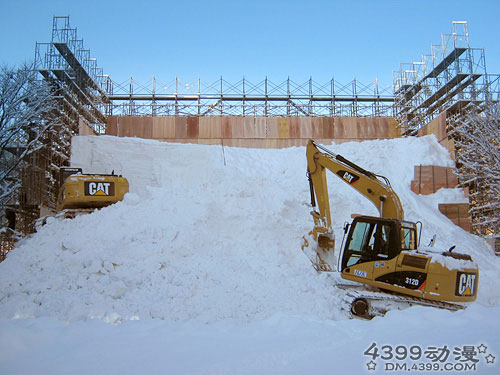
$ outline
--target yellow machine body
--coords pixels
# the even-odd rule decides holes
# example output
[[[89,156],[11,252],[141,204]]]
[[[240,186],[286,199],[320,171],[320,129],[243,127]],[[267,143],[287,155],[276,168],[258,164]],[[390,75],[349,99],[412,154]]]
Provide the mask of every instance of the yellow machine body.
[[[85,174],[74,174],[64,178],[63,184],[61,185],[58,197],[57,211],[68,209],[78,209],[99,208],[110,205],[122,200],[124,196],[129,190],[129,184],[126,178],[117,175]]]
[[[376,287],[380,289],[434,301],[443,301],[462,304],[476,300],[479,277],[477,266],[468,255],[449,252],[435,252],[430,249],[417,249],[417,231],[414,223],[393,219],[388,219],[366,216],[361,216],[354,219],[350,227],[347,241],[342,253],[341,278]]]
[[[334,271],[337,267],[334,254],[335,240],[333,233],[326,176],[327,169],[372,202],[378,209],[381,217],[357,216],[345,229],[344,246],[339,257],[341,277],[347,280],[375,287],[382,290],[432,301],[458,303],[473,302],[477,296],[479,273],[477,266],[469,255],[433,249],[418,249],[417,224],[404,220],[404,212],[399,198],[386,178],[365,170],[341,156],[333,153],[311,140],[308,144],[306,152],[311,193],[312,214],[314,227],[304,239],[302,249],[310,259],[317,271]]]

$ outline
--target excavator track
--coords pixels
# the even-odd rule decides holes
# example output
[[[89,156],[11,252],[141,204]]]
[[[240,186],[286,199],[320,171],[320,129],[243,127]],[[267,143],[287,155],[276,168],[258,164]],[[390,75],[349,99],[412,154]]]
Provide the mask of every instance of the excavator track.
[[[95,211],[97,209],[95,208],[80,208],[76,209],[65,209],[59,212],[54,215],[56,218],[65,219],[69,218],[70,219],[75,218],[76,216],[89,214]]]
[[[44,216],[36,220],[35,224],[35,228],[38,230],[39,229],[46,224],[48,218],[50,217],[54,218],[58,220],[68,219],[72,219],[76,217],[76,216],[89,214],[95,211],[95,208],[81,208],[77,209],[68,209],[62,210],[52,215]]]
[[[370,290],[361,285],[341,284],[337,284],[337,287],[346,291],[345,295],[342,302],[342,309],[348,314],[350,318],[360,318],[369,320],[377,316],[384,316],[389,310],[401,310],[413,306],[424,306],[438,308],[452,311],[456,311],[466,308],[463,305],[439,301],[435,301],[409,296],[401,295],[389,292],[374,290]]]

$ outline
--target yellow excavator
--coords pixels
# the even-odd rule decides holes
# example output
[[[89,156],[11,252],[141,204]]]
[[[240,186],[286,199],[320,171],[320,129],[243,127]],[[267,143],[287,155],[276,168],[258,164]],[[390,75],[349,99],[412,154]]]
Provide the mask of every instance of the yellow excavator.
[[[416,223],[404,220],[404,211],[398,195],[392,188],[388,179],[364,169],[343,157],[310,140],[306,149],[308,177],[311,195],[312,215],[315,227],[304,238],[302,248],[318,272],[340,271],[341,277],[349,283],[337,285],[347,291],[343,307],[350,315],[370,319],[375,316],[384,314],[390,309],[418,305],[431,306],[455,310],[464,308],[466,304],[476,299],[479,275],[478,267],[469,255],[453,252],[454,246],[447,251],[437,251],[432,247],[419,247],[419,239],[422,226],[420,222]],[[326,170],[330,171],[373,203],[379,212],[380,217],[353,215],[353,223],[345,225],[341,253],[336,261],[335,254],[335,239],[332,224],[326,175]]]
[[[60,185],[58,197],[57,208],[58,212],[66,210],[66,212],[83,213],[110,205],[122,200],[124,196],[129,190],[129,184],[126,178],[120,175],[110,174],[83,174],[81,168],[76,168],[62,167],[60,173]]]
[[[91,212],[97,208],[101,208],[115,203],[122,200],[124,196],[129,190],[129,184],[127,179],[120,175],[110,174],[83,174],[81,168],[62,167],[60,171],[60,185],[57,206],[57,211],[60,212],[64,211],[67,218],[78,214]]]
[[[78,215],[91,213],[95,210],[115,203],[124,199],[124,195],[129,191],[129,184],[127,179],[120,175],[110,174],[83,174],[82,168],[61,167],[59,178],[59,190],[56,211],[49,210],[49,214],[41,217],[34,223],[37,229],[46,224],[48,217],[54,217],[60,219],[69,218],[73,218]]]

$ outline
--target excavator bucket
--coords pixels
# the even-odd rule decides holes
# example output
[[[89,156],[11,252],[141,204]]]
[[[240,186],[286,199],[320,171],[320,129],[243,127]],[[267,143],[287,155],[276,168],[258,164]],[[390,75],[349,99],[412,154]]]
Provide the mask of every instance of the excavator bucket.
[[[336,269],[336,261],[334,252],[335,242],[335,237],[333,231],[321,226],[315,226],[303,239],[302,250],[311,261],[315,269],[319,272],[334,272]]]

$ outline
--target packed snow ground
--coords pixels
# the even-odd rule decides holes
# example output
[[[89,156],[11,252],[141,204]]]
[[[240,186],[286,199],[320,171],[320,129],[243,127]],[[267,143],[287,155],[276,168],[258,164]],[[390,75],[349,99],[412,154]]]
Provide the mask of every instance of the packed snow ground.
[[[463,231],[438,212],[437,203],[466,201],[461,191],[445,188],[430,196],[417,196],[409,190],[414,165],[452,165],[449,154],[431,137],[345,143],[328,147],[369,170],[387,176],[403,202],[407,220],[423,221],[422,244],[427,243],[437,233],[436,247],[445,250],[456,244],[456,252],[470,253],[480,267],[479,300],[464,311],[454,313],[419,307],[393,312],[371,321],[349,320],[339,306],[344,292],[335,288],[338,274],[317,274],[300,249],[302,236],[312,228],[306,172],[305,147],[271,150],[173,144],[138,139],[88,136],[73,139],[72,166],[84,168],[84,172],[124,174],[131,186],[123,202],[72,220],[50,220],[38,233],[22,241],[0,266],[0,373],[207,374],[286,374],[387,373],[395,361],[375,359],[376,370],[367,369],[371,358],[362,353],[374,342],[378,344],[452,348],[484,344],[488,351],[477,355],[476,374],[497,374],[500,367],[485,360],[487,354],[500,357],[500,340],[498,327],[500,262],[485,241]],[[353,213],[378,214],[370,202],[331,175],[329,185],[337,242],[340,247],[343,225]],[[452,352],[447,361],[453,365],[462,362]],[[432,373],[410,370],[405,373]]]

